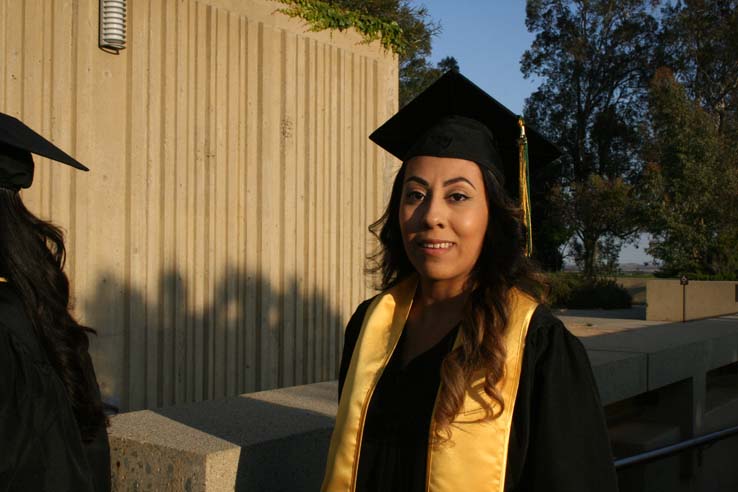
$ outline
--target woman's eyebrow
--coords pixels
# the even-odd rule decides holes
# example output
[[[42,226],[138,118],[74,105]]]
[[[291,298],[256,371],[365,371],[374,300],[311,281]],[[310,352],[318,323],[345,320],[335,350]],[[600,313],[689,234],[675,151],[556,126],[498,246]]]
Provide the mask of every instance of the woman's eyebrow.
[[[476,188],[472,183],[471,181],[464,177],[459,177],[453,178],[445,181],[442,185],[447,186],[454,184],[458,182],[465,182],[469,184],[472,188],[476,190]]]
[[[472,188],[476,190],[476,188],[469,179],[460,176],[446,180],[443,184],[444,187],[446,187],[459,182],[465,182],[469,184]],[[405,183],[412,181],[416,182],[427,188],[430,186],[427,181],[417,176],[411,176],[406,179]]]
[[[427,188],[428,186],[429,188],[429,183],[423,179],[417,176],[409,176],[405,181],[406,183],[412,181],[416,182]]]

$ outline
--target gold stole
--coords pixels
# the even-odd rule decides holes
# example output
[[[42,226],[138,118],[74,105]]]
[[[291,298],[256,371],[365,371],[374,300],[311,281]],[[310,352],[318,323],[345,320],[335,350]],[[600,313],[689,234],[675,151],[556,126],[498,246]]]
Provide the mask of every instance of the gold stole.
[[[538,303],[515,289],[510,292],[509,319],[505,334],[507,354],[504,378],[496,385],[505,403],[503,413],[495,419],[478,420],[486,415],[482,402],[488,402],[498,409],[482,389],[483,378],[478,379],[467,390],[462,410],[451,426],[451,442],[429,445],[427,466],[426,491],[433,492],[486,490],[504,492],[508,446],[514,405],[519,382],[525,338],[530,319]],[[321,490],[325,492],[354,492],[366,412],[374,390],[399,340],[412,304],[417,282],[416,278],[410,278],[377,297],[367,310],[349,367],[337,413],[336,422],[330,445],[324,481]],[[429,438],[435,433],[431,426]],[[455,347],[461,342],[457,336]]]

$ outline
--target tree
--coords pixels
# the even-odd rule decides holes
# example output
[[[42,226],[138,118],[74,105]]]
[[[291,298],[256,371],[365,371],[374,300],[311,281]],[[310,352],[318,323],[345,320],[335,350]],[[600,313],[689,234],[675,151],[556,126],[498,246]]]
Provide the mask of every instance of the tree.
[[[533,251],[533,257],[545,271],[558,271],[562,269],[564,257],[561,250],[561,246],[566,243],[573,233],[565,214],[563,195],[564,191],[561,185],[561,168],[560,163],[554,162],[542,167],[533,162],[530,171],[530,187],[532,211]]]
[[[664,6],[662,28],[660,35],[660,64],[669,67],[677,80],[685,86],[687,96],[698,103],[707,113],[716,117],[719,132],[735,131],[738,108],[738,0],[686,0]]]
[[[444,73],[452,70],[459,71],[460,69],[458,62],[455,58],[451,56],[447,56],[442,59],[438,62],[437,68]]]
[[[647,252],[662,261],[662,272],[671,275],[690,273],[738,277],[738,149],[733,138],[721,131],[721,116],[707,112],[702,104],[688,96],[688,89],[677,81],[669,69],[661,68],[652,82],[650,102],[651,123],[649,140],[643,151],[648,163],[643,176],[642,194],[650,212],[648,224],[654,238]]]
[[[737,277],[738,271],[738,172],[738,0],[687,0],[669,3],[663,8],[662,25],[659,35],[658,61],[661,66],[653,80],[650,87],[648,137],[643,150],[644,160],[648,163],[644,171],[641,194],[649,209],[646,223],[654,238],[648,252],[662,261],[662,271],[667,274],[691,273]]]
[[[545,169],[541,178],[532,171],[533,180],[546,194],[533,206],[566,223],[554,222],[550,241],[535,240],[556,248],[552,238],[564,241],[569,237],[574,255],[586,275],[593,276],[615,256],[621,242],[631,239],[638,229],[634,224],[629,209],[603,216],[595,211],[609,211],[613,202],[627,204],[633,195],[631,183],[640,172],[640,127],[643,121],[647,83],[650,78],[649,63],[653,55],[657,24],[650,12],[650,0],[625,0],[618,2],[603,0],[528,0],[526,10],[526,27],[536,36],[530,49],[525,52],[521,61],[521,69],[525,77],[537,76],[543,79],[541,86],[526,102],[525,113],[526,121],[558,144],[565,153],[555,170]],[[558,195],[548,193],[558,187]]]
[[[613,275],[617,273],[618,257],[622,244],[638,230],[640,223],[640,208],[638,203],[631,200],[634,195],[633,186],[619,177],[610,179],[596,174],[591,174],[586,181],[573,183],[562,197],[567,201],[559,206],[565,210],[565,217],[573,232],[576,240],[571,243],[577,263],[585,276],[592,277],[598,274]]]

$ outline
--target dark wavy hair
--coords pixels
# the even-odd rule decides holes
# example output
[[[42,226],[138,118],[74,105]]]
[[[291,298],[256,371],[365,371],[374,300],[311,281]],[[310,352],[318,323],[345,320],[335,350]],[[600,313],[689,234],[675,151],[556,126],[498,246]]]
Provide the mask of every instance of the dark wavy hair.
[[[65,249],[61,229],[34,216],[24,205],[17,191],[0,187],[0,272],[20,295],[36,336],[45,352],[50,363],[66,389],[83,441],[91,441],[98,430],[107,423],[96,382],[90,367],[88,333],[96,333],[92,329],[79,324],[70,314],[69,281],[63,270],[65,259]]]
[[[504,377],[505,358],[504,333],[508,318],[508,294],[515,287],[541,303],[545,294],[545,280],[537,267],[525,254],[525,229],[521,210],[509,196],[498,178],[484,166],[479,166],[483,177],[489,213],[489,218],[481,252],[469,279],[470,294],[464,309],[463,319],[460,327],[461,345],[446,356],[441,366],[441,386],[435,413],[435,437],[441,440],[450,437],[450,425],[462,407],[467,387],[483,374],[485,378],[484,391],[497,404],[486,409],[487,418],[495,418],[502,413],[505,403],[495,385]],[[380,274],[379,289],[389,289],[415,272],[404,248],[399,221],[399,210],[407,161],[399,169],[393,184],[389,203],[382,217],[368,228],[380,241],[380,249],[368,258],[367,273]]]

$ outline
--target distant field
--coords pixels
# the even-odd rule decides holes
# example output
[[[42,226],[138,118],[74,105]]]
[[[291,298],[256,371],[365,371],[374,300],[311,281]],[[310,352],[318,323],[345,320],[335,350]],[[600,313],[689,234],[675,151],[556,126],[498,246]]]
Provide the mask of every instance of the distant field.
[[[653,273],[643,272],[623,272],[618,275],[618,278],[642,278],[649,279],[656,278],[654,274]]]

